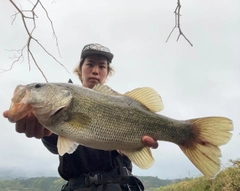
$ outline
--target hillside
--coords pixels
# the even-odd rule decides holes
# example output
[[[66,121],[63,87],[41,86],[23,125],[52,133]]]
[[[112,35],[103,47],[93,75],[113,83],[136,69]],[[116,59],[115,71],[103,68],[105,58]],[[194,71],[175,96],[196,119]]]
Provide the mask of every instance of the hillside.
[[[208,180],[204,177],[195,178],[191,179],[186,179],[180,182],[166,186],[152,189],[154,191],[204,191],[240,191],[240,160],[235,160],[237,161],[231,161],[234,165],[220,172],[214,179]]]
[[[62,186],[66,181],[59,177],[37,177],[33,178],[18,178],[11,180],[0,180],[0,191],[60,191],[60,190]],[[171,183],[175,180],[162,180],[156,177],[146,176],[138,176],[138,177],[143,183],[146,189],[151,188],[157,188],[161,186],[165,186]]]

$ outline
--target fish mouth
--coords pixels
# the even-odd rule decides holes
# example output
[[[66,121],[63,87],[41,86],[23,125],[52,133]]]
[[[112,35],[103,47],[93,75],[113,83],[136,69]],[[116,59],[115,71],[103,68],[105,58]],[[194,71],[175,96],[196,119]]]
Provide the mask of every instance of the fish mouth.
[[[30,94],[30,91],[25,87],[27,86],[20,85],[19,86],[18,85],[14,91],[14,94],[11,100],[11,105],[8,112],[8,120],[11,122],[15,122],[23,118],[27,115],[32,112],[32,108],[30,104],[27,104],[27,100]]]

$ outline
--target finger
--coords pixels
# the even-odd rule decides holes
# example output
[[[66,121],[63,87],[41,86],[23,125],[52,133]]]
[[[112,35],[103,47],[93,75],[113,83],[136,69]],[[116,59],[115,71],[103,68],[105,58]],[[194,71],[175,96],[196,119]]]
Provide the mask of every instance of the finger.
[[[51,131],[45,128],[44,129],[44,136],[49,136],[53,133]]]
[[[25,133],[26,129],[26,117],[25,117],[21,119],[16,122],[15,127],[16,132],[21,133]]]
[[[35,137],[35,133],[36,131],[35,129],[37,128],[38,122],[35,116],[31,114],[26,118],[26,122],[25,125],[26,123],[26,128],[25,132],[26,136],[30,138],[31,137]]]
[[[35,130],[34,135],[35,138],[39,138],[39,139],[45,136],[44,133],[44,129],[45,129],[37,120],[34,130]]]
[[[154,139],[148,136],[144,136],[143,138],[142,136],[142,141],[144,145],[152,148],[155,149],[158,147],[158,142]]]
[[[49,136],[53,133],[51,131],[47,129],[43,126],[37,121],[35,128],[35,136],[34,134],[35,138],[43,138],[45,136]]]
[[[8,118],[8,110],[7,110],[3,112],[3,116],[4,118]]]
[[[156,149],[158,148],[158,142],[154,140],[154,141],[151,146],[151,148]]]

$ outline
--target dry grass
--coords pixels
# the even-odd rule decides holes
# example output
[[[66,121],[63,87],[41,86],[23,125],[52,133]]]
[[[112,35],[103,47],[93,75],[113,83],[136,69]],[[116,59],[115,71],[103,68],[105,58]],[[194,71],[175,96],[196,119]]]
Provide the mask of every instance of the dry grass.
[[[164,187],[156,188],[155,191],[221,191],[240,191],[240,160],[236,160],[238,161],[230,161],[234,164],[232,166],[222,171],[217,175],[215,179],[209,180],[203,177],[196,178],[192,179],[188,179],[177,183],[176,184],[172,184]]]

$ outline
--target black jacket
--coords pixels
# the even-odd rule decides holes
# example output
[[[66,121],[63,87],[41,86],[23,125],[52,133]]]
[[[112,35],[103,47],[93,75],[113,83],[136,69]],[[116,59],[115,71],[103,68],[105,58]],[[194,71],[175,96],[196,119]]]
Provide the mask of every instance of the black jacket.
[[[94,149],[79,145],[77,149],[74,153],[70,154],[64,154],[63,156],[59,156],[60,163],[58,169],[60,176],[66,180],[73,178],[85,173],[94,172],[102,172],[100,171],[108,172],[113,170],[114,169],[118,168],[118,164],[116,160],[116,157],[120,157],[123,164],[129,171],[130,173],[132,170],[132,166],[131,162],[126,156],[122,156],[116,151],[106,151]],[[54,134],[50,135],[52,136],[42,138],[42,141],[45,146],[48,150],[54,154],[58,154],[57,147],[57,140],[58,136]]]

